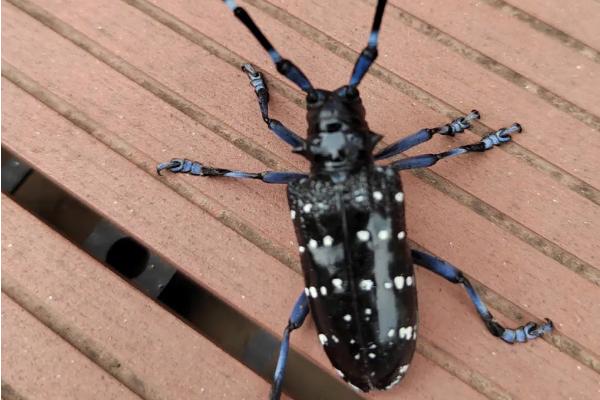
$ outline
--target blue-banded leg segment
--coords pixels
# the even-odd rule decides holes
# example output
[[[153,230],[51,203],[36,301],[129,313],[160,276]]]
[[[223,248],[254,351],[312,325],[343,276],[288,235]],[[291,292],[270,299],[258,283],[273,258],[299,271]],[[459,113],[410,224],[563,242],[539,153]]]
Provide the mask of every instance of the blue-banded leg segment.
[[[284,331],[279,353],[278,360],[274,375],[270,396],[270,400],[279,400],[280,398],[285,372],[289,350],[290,335],[292,331],[299,328],[303,323],[309,312],[309,303],[307,297],[303,292],[297,300],[294,306],[288,323]]]
[[[242,179],[255,179],[260,180],[266,183],[277,184],[285,184],[308,176],[306,174],[290,172],[281,172],[265,171],[256,173],[225,169],[221,168],[216,168],[204,165],[199,162],[186,159],[173,159],[168,162],[157,165],[157,172],[159,176],[164,169],[174,173],[184,173],[197,176],[215,177],[219,176]]]
[[[415,263],[443,277],[450,282],[463,285],[481,318],[492,335],[500,338],[504,341],[511,344],[532,340],[552,331],[553,327],[552,321],[546,318],[544,323],[540,324],[533,322],[529,322],[524,325],[514,329],[504,327],[496,321],[491,313],[483,301],[470,282],[458,268],[441,259],[426,253],[415,250],[412,250],[412,258]]]
[[[290,61],[283,58],[261,31],[244,8],[238,6],[235,0],[224,0],[224,3],[232,10],[234,14],[249,30],[267,52],[276,66],[279,73],[285,76],[293,82],[305,92],[309,92],[313,90],[311,83],[301,70]]]
[[[403,170],[428,167],[434,165],[441,159],[453,157],[463,154],[473,152],[483,152],[492,148],[511,141],[511,134],[521,132],[521,126],[515,122],[511,127],[498,130],[487,135],[479,142],[458,147],[445,152],[434,154],[425,154],[407,158],[396,161],[389,165],[397,171]]]
[[[377,47],[382,19],[387,0],[378,0],[371,30],[367,46],[363,50],[357,60],[352,73],[349,85],[350,87],[354,88],[359,85],[360,82],[367,72],[369,68],[376,59],[378,54]]]
[[[247,64],[242,65],[242,70],[246,73],[257,96],[262,117],[269,129],[277,135],[281,139],[292,146],[294,152],[303,153],[306,147],[305,140],[283,125],[280,121],[270,118],[268,106],[269,98],[268,86],[264,79],[263,75],[255,69],[252,65],[247,63]]]
[[[396,155],[431,139],[436,134],[449,136],[453,136],[463,132],[471,126],[471,121],[481,118],[479,112],[473,109],[468,115],[457,118],[448,124],[439,127],[423,129],[392,144],[383,149],[374,156],[376,160],[380,160],[392,157]]]

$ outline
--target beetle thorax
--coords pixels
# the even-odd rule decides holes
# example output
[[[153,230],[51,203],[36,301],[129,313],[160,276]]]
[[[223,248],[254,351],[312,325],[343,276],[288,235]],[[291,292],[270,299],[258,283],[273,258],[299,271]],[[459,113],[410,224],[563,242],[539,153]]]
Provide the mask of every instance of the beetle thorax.
[[[357,92],[352,95],[347,94],[349,88],[343,87],[333,92],[318,90],[310,95],[307,101],[308,112],[307,117],[309,126],[307,144],[305,152],[311,163],[312,172],[316,174],[327,174],[352,171],[373,162],[371,154],[376,135],[371,134],[365,119],[365,111],[360,98]]]

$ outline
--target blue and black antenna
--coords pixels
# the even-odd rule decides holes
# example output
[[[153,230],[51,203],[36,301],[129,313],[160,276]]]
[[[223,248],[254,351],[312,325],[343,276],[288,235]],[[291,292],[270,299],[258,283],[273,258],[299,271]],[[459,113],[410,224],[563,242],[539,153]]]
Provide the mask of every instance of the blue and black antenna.
[[[355,64],[350,81],[349,85],[352,89],[357,87],[368,70],[377,57],[378,54],[377,47],[379,36],[379,32],[387,0],[379,0],[377,6],[367,47],[364,48]]]
[[[275,64],[278,72],[285,76],[292,81],[306,93],[312,92],[314,90],[309,80],[297,66],[290,61],[283,58],[261,31],[244,8],[238,6],[235,0],[224,0],[225,4],[233,11],[235,16],[245,25],[268,53]]]

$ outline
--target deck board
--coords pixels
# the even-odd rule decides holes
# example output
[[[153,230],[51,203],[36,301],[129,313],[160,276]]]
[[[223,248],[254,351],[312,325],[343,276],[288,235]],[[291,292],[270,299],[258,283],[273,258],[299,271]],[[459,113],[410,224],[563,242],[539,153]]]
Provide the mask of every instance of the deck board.
[[[575,39],[577,39],[592,47],[597,51],[600,47],[600,37],[598,34],[598,15],[600,15],[600,3],[595,0],[582,0],[568,4],[564,3],[559,0],[522,0],[516,1],[510,0],[507,3],[525,12],[525,14],[534,21],[538,20],[555,28],[559,29]],[[503,2],[492,0],[492,3],[497,3],[504,8]],[[513,9],[506,10],[512,13]]]
[[[399,0],[392,0],[392,3],[397,4],[427,20],[467,44],[477,48],[499,62],[530,78],[534,82],[596,115],[600,112],[600,106],[597,101],[597,91],[593,89],[600,84],[600,77],[597,72],[597,63],[536,30],[485,2],[451,0],[444,3],[444,7],[436,7],[420,2],[403,2]],[[488,33],[493,25],[494,34]]]
[[[180,155],[218,166],[251,170],[306,170],[308,165],[268,132],[259,117],[256,100],[237,64],[246,58],[267,72],[272,89],[271,113],[301,134],[305,129],[301,94],[278,76],[266,55],[220,2],[162,1],[127,0],[98,7],[96,2],[66,0],[53,2],[10,0],[16,4],[32,4],[28,14],[3,1],[3,60],[8,63],[3,73],[3,144],[83,201],[270,332],[278,335],[302,283],[284,189],[257,183],[152,175],[155,163]],[[551,340],[510,347],[487,335],[461,288],[452,287],[425,272],[418,272],[422,340],[409,377],[397,390],[367,396],[375,399],[396,398],[399,394],[413,398],[591,398],[597,397],[600,347],[598,332],[600,264],[597,242],[600,213],[598,190],[600,138],[587,119],[550,104],[546,99],[469,59],[404,21],[393,6],[385,16],[377,70],[360,86],[372,128],[384,134],[388,143],[422,127],[444,123],[459,110],[481,109],[483,122],[457,139],[441,138],[421,147],[417,153],[442,150],[479,139],[484,130],[518,120],[527,128],[514,144],[486,154],[444,162],[426,173],[404,174],[411,240],[458,265],[486,287],[493,311],[505,323],[515,324],[531,317],[553,317],[559,331]],[[546,84],[558,95],[596,114],[592,85],[598,82],[599,68],[592,60],[484,2],[451,10],[430,10],[426,4],[391,1],[467,45],[499,61],[531,81]],[[281,52],[298,63],[317,86],[338,86],[348,79],[353,55],[363,47],[373,9],[368,0],[317,2],[248,0],[245,5]],[[311,321],[292,340],[295,349],[332,374],[315,336]],[[547,56],[532,68],[532,57],[518,40],[519,34],[532,38]],[[583,66],[576,74],[549,54]],[[494,16],[504,24],[488,29]],[[449,23],[463,20],[463,13],[470,14],[464,25]],[[50,16],[32,13],[40,6]],[[521,58],[505,57],[510,48]],[[29,87],[29,95],[16,86]],[[402,52],[389,50],[401,44]]]
[[[2,324],[3,338],[2,342],[3,392],[7,390],[20,395],[27,399],[36,400],[59,399],[72,400],[85,398],[90,400],[110,399],[137,400],[142,399],[117,380],[108,374],[48,328],[7,296],[2,293]]]
[[[269,389],[267,383],[143,295],[54,232],[4,196],[2,200],[3,220],[2,242],[3,264],[2,291],[72,344],[87,356],[145,399],[216,398],[242,399],[248,395],[266,398]]]

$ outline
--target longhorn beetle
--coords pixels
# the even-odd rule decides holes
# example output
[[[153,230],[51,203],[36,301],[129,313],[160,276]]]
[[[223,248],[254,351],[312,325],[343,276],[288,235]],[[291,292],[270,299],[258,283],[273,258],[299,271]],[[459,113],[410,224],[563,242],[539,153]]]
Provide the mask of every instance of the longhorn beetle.
[[[279,400],[288,355],[290,332],[300,327],[311,309],[318,331],[318,337],[327,355],[341,377],[356,389],[366,392],[372,389],[386,390],[399,382],[406,373],[415,350],[418,325],[416,284],[412,263],[420,265],[450,281],[464,286],[479,315],[491,333],[508,343],[523,342],[540,337],[554,328],[549,318],[542,324],[530,322],[515,329],[505,328],[495,320],[469,281],[459,269],[434,256],[409,248],[405,227],[404,196],[398,171],[432,166],[439,160],[471,152],[483,152],[510,141],[511,134],[522,131],[518,123],[491,133],[477,143],[461,146],[445,152],[404,158],[384,166],[377,166],[374,161],[387,159],[439,135],[453,136],[466,130],[480,115],[475,111],[437,128],[421,130],[394,143],[375,153],[374,148],[382,136],[370,130],[365,119],[365,112],[357,87],[376,58],[378,37],[386,0],[378,1],[367,47],[361,53],[353,69],[349,84],[332,91],[315,88],[297,66],[280,55],[246,12],[232,0],[223,0],[269,54],[278,71],[306,93],[308,132],[305,140],[268,115],[269,94],[264,78],[249,63],[242,66],[257,96],[262,117],[270,130],[292,147],[292,151],[307,158],[311,164],[310,174],[268,171],[256,173],[209,167],[186,159],[175,159],[158,165],[157,172],[164,170],[201,176],[257,179],[267,183],[287,184],[288,200],[297,235],[306,288],[296,302],[283,335],[270,398]]]

